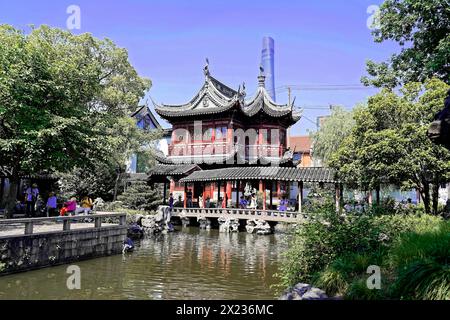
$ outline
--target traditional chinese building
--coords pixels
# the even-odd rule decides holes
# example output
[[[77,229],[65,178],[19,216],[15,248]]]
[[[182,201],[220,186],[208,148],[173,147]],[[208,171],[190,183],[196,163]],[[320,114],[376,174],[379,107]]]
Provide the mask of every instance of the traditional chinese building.
[[[278,104],[272,100],[265,87],[265,78],[263,70],[259,73],[257,90],[251,99],[246,97],[245,84],[235,90],[211,76],[208,65],[204,69],[205,80],[200,90],[188,103],[180,105],[154,104],[156,113],[169,122],[172,126],[172,135],[167,156],[161,154],[157,155],[158,164],[149,173],[149,181],[154,182],[162,182],[165,186],[165,198],[168,183],[176,201],[181,198],[186,206],[202,206],[198,199],[203,199],[203,207],[208,198],[216,206],[221,207],[223,198],[228,200],[227,207],[236,207],[241,196],[250,192],[256,193],[263,198],[261,208],[274,208],[277,201],[284,195],[289,195],[289,185],[294,182],[333,182],[334,177],[332,171],[321,168],[297,168],[291,150],[287,148],[287,129],[301,119],[301,114],[295,110],[293,104]]]

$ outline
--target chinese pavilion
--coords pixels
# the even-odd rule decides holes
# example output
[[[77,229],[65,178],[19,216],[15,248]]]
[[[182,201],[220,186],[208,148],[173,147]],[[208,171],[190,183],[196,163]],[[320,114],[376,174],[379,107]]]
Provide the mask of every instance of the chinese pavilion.
[[[228,207],[236,207],[242,195],[259,191],[263,198],[262,207],[272,209],[274,196],[277,200],[287,193],[290,184],[296,181],[302,184],[303,181],[326,182],[334,182],[333,171],[321,168],[297,168],[292,156],[292,151],[287,148],[287,129],[301,119],[301,114],[294,110],[294,103],[278,104],[272,100],[265,87],[265,77],[262,68],[258,77],[258,88],[253,98],[246,99],[245,84],[235,90],[215,79],[211,74],[207,64],[204,69],[205,80],[203,86],[190,102],[180,105],[154,104],[156,113],[169,122],[172,126],[172,136],[167,155],[157,154],[157,164],[149,173],[150,182],[164,182],[164,192],[166,201],[167,188],[166,184],[170,182],[170,191],[176,200],[181,198],[185,206],[204,206],[207,198],[218,207],[222,207],[222,198]]]

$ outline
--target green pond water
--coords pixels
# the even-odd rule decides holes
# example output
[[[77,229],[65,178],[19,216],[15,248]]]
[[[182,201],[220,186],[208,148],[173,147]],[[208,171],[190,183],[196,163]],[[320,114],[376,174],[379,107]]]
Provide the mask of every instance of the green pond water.
[[[147,238],[140,241],[133,253],[124,254],[78,262],[81,272],[81,290],[68,290],[66,283],[70,274],[66,273],[68,265],[64,265],[0,277],[0,299],[274,299],[278,298],[272,285],[279,283],[274,275],[278,270],[282,252],[287,248],[287,235],[282,233],[266,236],[259,236],[243,232],[230,234],[220,233],[216,230],[201,230],[195,227],[190,227],[174,233]]]

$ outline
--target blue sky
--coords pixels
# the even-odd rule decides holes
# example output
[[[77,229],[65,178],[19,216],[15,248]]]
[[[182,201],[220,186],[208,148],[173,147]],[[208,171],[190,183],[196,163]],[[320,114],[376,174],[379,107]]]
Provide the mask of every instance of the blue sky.
[[[162,1],[148,0],[112,1],[75,0],[67,1],[49,1],[0,0],[0,23],[7,23],[27,31],[29,24],[39,25],[44,24],[65,29],[68,16],[66,10],[69,5],[78,5],[81,10],[81,29],[73,32],[78,33],[89,32],[100,38],[108,37],[120,46],[128,49],[130,60],[141,76],[149,77],[154,84],[149,93],[155,101],[171,104],[183,103],[191,99],[204,81],[202,69],[208,56],[212,75],[236,89],[242,82],[246,83],[248,96],[252,96],[256,87],[261,55],[262,38],[269,35],[275,39],[275,86],[292,85],[306,86],[323,84],[358,85],[365,72],[366,59],[384,60],[397,50],[396,44],[388,43],[378,44],[374,43],[367,24],[369,6],[381,4],[382,0],[348,0],[336,1],[326,0],[304,1],[267,0],[251,1],[236,0],[224,1]],[[347,91],[293,91],[297,106],[306,107],[303,119],[294,126],[293,134],[303,134],[315,128],[314,124],[305,118],[315,120],[317,116],[328,114],[328,110],[315,107],[337,104],[350,108],[375,93],[374,89]],[[277,102],[287,102],[287,92],[281,91],[277,93]]]

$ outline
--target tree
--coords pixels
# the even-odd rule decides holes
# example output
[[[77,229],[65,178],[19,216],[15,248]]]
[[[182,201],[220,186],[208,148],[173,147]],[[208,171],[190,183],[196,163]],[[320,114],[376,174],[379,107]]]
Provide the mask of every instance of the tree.
[[[311,135],[313,142],[313,156],[322,160],[327,164],[331,155],[338,149],[341,142],[350,134],[355,122],[353,118],[353,111],[347,111],[341,107],[334,107],[332,110],[331,116],[326,119],[319,130]]]
[[[130,209],[137,210],[144,210],[149,211],[154,210],[163,203],[161,196],[162,191],[157,187],[153,188],[143,181],[134,181],[124,192],[124,193],[118,196],[118,200],[123,202],[124,206]]]
[[[129,117],[119,118],[114,127],[102,129],[109,133],[109,140],[106,145],[110,146],[108,150],[103,153],[107,156],[103,159],[95,159],[81,166],[76,167],[68,173],[59,172],[61,186],[61,190],[66,197],[76,195],[80,197],[84,195],[88,195],[92,197],[100,197],[106,201],[115,200],[118,193],[120,179],[125,170],[125,163],[133,153],[139,153],[145,161],[148,168],[153,164],[154,159],[153,152],[154,148],[150,148],[155,141],[161,137],[161,130],[146,131],[137,127],[135,121]]]
[[[139,76],[128,60],[127,50],[119,48],[109,39],[99,40],[88,34],[74,35],[69,32],[44,26],[32,30],[28,35],[7,25],[0,25],[0,163],[11,168],[11,185],[6,208],[11,209],[14,204],[20,175],[45,171],[58,171],[67,172],[78,166],[83,167],[96,161],[108,162],[111,152],[119,143],[118,131],[110,130],[122,119],[137,108],[139,101],[150,87],[150,81]]]
[[[410,83],[405,85],[399,94],[389,89],[384,89],[379,93],[369,99],[367,106],[356,110],[355,115],[356,124],[350,136],[345,139],[330,161],[332,166],[339,170],[342,179],[350,183],[356,184],[362,189],[371,190],[383,183],[392,183],[407,188],[415,187],[420,193],[424,203],[426,212],[436,214],[438,209],[438,196],[439,185],[450,181],[450,151],[439,145],[433,144],[426,134],[428,126],[435,114],[441,107],[449,86],[438,79],[430,79],[423,85],[419,83]]]
[[[378,64],[372,61],[367,61],[367,70],[369,77],[362,77],[363,84],[392,88],[405,83],[418,81],[422,82],[433,77],[440,79],[448,84],[450,79],[450,4],[448,0],[387,0],[381,5],[378,20],[379,27],[373,31],[375,41],[380,43],[389,40],[397,42],[401,48],[401,53],[392,55],[389,61]]]

